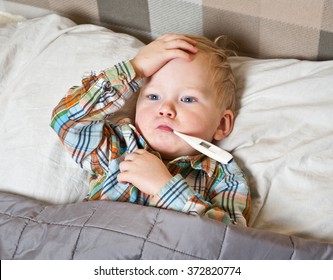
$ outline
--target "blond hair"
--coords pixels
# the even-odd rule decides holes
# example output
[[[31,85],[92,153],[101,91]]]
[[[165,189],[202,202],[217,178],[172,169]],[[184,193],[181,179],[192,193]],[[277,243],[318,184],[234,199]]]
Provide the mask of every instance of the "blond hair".
[[[188,37],[196,41],[197,42],[196,47],[204,53],[208,54],[210,58],[208,66],[210,70],[211,68],[212,85],[216,90],[217,95],[218,99],[218,105],[223,109],[231,109],[234,113],[236,106],[236,85],[235,78],[228,60],[229,56],[236,53],[229,50],[224,46],[220,46],[221,41],[225,42],[226,38],[223,36],[218,37],[214,42],[205,37],[197,35],[185,35]]]

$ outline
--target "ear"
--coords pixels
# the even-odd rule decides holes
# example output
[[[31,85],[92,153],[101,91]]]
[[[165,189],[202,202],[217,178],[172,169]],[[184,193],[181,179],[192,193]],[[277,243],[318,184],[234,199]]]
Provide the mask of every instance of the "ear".
[[[234,113],[230,110],[228,109],[224,111],[221,118],[219,126],[218,126],[213,138],[217,141],[221,140],[228,136],[232,131],[234,124]]]

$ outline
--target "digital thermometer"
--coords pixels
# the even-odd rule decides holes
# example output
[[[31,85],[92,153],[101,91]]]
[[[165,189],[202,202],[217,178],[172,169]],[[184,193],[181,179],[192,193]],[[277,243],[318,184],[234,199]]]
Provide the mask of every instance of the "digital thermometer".
[[[198,151],[215,160],[224,164],[228,164],[233,161],[233,156],[229,153],[221,148],[211,143],[199,138],[192,136],[187,135],[173,130],[174,134],[175,134],[184,140],[191,146]]]

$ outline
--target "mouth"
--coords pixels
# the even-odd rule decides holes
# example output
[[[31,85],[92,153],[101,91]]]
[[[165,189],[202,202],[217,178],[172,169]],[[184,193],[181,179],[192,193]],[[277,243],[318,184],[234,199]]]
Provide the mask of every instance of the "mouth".
[[[173,132],[173,129],[170,127],[166,125],[159,125],[157,128],[157,129],[168,132]]]

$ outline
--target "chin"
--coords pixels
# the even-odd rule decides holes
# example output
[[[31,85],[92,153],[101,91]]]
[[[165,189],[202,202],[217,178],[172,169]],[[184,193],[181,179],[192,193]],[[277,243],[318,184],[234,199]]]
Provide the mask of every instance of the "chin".
[[[158,152],[162,157],[164,159],[171,160],[180,156],[177,155],[180,153],[177,153],[171,150],[164,146],[163,148],[159,147],[154,148],[155,147],[152,147],[153,149],[154,150]]]
[[[151,148],[156,151],[159,152],[163,159],[168,160],[172,160],[179,157],[197,154],[198,152],[191,147],[180,139],[175,139],[174,137],[170,138],[165,135],[163,135],[163,136],[155,138],[148,142]]]
[[[180,157],[185,156],[189,156],[198,154],[198,152],[197,151],[187,147],[180,148],[176,150],[174,147],[170,147],[170,149],[167,148],[167,146],[162,146],[164,147],[160,147],[160,149],[153,149],[159,152],[163,160],[173,160]]]

